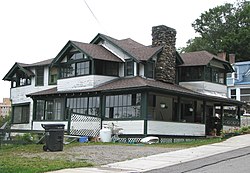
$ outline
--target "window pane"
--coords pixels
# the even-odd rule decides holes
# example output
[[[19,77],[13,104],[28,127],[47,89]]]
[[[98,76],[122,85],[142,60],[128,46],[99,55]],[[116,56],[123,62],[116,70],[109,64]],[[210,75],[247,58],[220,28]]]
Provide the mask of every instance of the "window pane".
[[[105,97],[106,101],[106,107],[110,107],[110,96],[107,96]]]
[[[114,106],[114,102],[115,96],[110,96],[110,107],[113,107]]]
[[[123,106],[123,99],[122,95],[119,95],[118,98],[118,102],[119,106]]]
[[[148,62],[147,65],[146,70],[147,68],[146,76],[149,78],[153,78],[154,77],[154,73],[155,67],[154,66],[154,62]]]
[[[36,71],[36,85],[39,86],[43,86],[44,84],[44,69],[42,66],[41,68],[37,68]]]
[[[35,120],[43,120],[44,118],[44,111],[45,101],[43,100],[37,100],[36,113],[36,114]]]
[[[29,105],[24,105],[22,106],[13,106],[13,123],[29,123],[29,119],[30,113]]]
[[[22,109],[21,107],[12,107],[14,108],[13,111],[14,109],[13,114],[13,123],[21,123],[21,119]]]
[[[231,95],[236,95],[236,89],[231,89]],[[241,91],[241,94],[242,94],[242,91]],[[242,89],[241,89],[242,90]]]
[[[129,61],[127,62],[126,63],[126,75],[129,76],[134,75],[134,62],[133,61]]]
[[[45,118],[47,120],[54,120],[52,119],[53,117],[53,101],[46,101],[46,105]]]
[[[76,66],[77,70],[76,68],[77,74],[78,75],[85,75],[90,74],[90,62],[88,61],[84,62],[77,63],[77,68]]]
[[[119,118],[117,119],[126,118],[135,118],[140,117],[140,110],[141,98],[141,94],[139,93],[137,94],[129,94],[109,96],[106,97],[106,103],[105,113],[105,117],[110,118]],[[108,98],[112,98],[110,100],[113,100],[114,104],[111,106],[106,104],[110,102]],[[132,104],[133,102],[133,106]]]

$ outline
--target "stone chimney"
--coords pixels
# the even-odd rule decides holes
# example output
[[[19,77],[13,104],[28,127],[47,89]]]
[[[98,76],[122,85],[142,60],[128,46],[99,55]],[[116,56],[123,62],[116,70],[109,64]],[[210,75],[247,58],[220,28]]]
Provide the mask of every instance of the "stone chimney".
[[[229,54],[229,60],[230,64],[234,64],[235,62],[235,54]]]
[[[172,28],[163,25],[157,26],[152,27],[152,47],[160,46],[164,46],[162,51],[157,59],[156,66],[156,80],[159,80],[165,82],[171,83],[175,83],[176,67],[176,51],[175,46],[176,38],[176,30]]]

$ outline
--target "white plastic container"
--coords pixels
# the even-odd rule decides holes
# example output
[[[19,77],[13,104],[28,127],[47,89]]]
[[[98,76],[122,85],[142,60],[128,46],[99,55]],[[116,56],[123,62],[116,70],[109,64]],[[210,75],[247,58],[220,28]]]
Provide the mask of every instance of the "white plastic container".
[[[111,142],[112,141],[111,136],[111,129],[106,127],[105,127],[101,129],[100,132],[100,138],[101,142]]]

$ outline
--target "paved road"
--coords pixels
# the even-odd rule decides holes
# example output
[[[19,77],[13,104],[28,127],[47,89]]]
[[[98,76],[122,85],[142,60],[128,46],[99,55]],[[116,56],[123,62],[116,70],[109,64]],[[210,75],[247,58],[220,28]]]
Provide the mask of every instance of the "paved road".
[[[168,172],[175,173],[220,173],[224,172],[229,173],[233,173],[250,172],[250,146],[248,147],[247,147],[220,154],[219,154],[201,159],[196,160],[184,163],[171,166],[163,168],[157,170],[147,171],[147,173],[164,173]]]

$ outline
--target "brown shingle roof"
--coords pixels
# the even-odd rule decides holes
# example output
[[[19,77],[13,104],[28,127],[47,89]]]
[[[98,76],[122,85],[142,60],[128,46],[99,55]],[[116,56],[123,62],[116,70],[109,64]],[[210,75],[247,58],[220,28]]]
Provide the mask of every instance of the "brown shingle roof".
[[[69,91],[59,92],[57,91],[57,87],[50,89],[30,94],[26,96],[30,96],[51,95],[71,93],[78,93],[99,92],[110,92],[128,90],[139,89],[143,89],[143,88],[152,90],[153,89],[160,90],[172,94],[195,97],[201,99],[216,101],[221,101],[225,103],[227,103],[242,104],[242,103],[236,100],[225,98],[218,97],[205,95],[191,90],[176,84],[165,83],[163,82],[151,79],[148,79],[137,76],[138,77],[120,78],[119,78],[101,85],[95,88],[81,90],[73,91]]]
[[[103,37],[107,39],[117,46],[121,49],[123,50],[132,56],[136,59],[140,61],[145,61],[149,59],[154,55],[159,52],[162,48],[162,46],[155,47],[147,46],[146,46],[135,41],[129,38],[120,40],[115,39],[111,37],[101,34],[99,34]]]
[[[137,76],[137,77],[118,78],[108,82],[96,87],[96,88],[87,89],[71,91],[57,91],[56,87],[54,88],[38,92],[33,93],[29,94],[32,96],[45,95],[55,94],[72,93],[96,92],[108,92],[116,90],[117,91],[132,89],[146,87],[152,87],[173,91],[180,93],[184,93],[197,94],[197,93],[185,88],[178,85],[167,83],[162,82],[151,79],[148,79]]]
[[[94,59],[105,60],[118,62],[122,62],[118,57],[103,47],[99,45],[83,43],[74,41],[71,41],[73,44],[90,56]]]
[[[50,65],[54,58],[50,59],[49,59],[34,63],[30,64],[18,63],[20,66],[25,67],[30,67],[39,66],[43,66]]]
[[[180,54],[181,57],[184,62],[185,63],[179,66],[192,66],[207,65],[212,59],[216,59],[220,61],[222,61],[227,63],[229,62],[225,61],[218,57],[206,51],[199,51],[195,52],[192,52]]]

